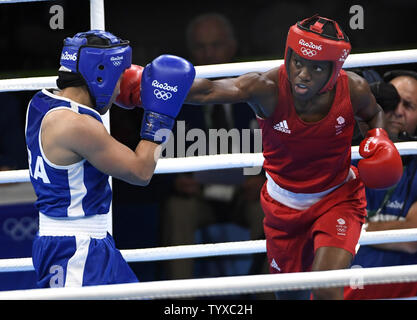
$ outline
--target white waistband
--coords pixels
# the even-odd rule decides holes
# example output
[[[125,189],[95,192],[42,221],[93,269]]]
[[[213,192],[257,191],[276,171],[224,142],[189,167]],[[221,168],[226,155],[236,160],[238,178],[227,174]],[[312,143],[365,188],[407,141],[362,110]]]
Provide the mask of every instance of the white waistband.
[[[307,209],[319,201],[328,194],[346,182],[352,179],[356,178],[355,174],[351,168],[345,181],[338,185],[319,193],[295,193],[287,190],[281,187],[272,179],[268,173],[266,173],[267,181],[267,190],[270,196],[275,200],[283,204],[288,207],[299,210],[305,210]]]
[[[93,238],[102,239],[107,236],[107,232],[108,218],[107,214],[100,214],[78,218],[54,218],[46,215],[39,212],[39,236],[87,236]]]

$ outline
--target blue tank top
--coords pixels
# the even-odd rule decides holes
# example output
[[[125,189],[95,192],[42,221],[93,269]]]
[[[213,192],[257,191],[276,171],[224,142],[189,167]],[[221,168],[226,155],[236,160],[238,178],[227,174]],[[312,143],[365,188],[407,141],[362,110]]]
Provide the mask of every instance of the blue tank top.
[[[404,168],[403,176],[397,185],[388,190],[378,190],[366,188],[367,204],[368,216],[371,221],[382,221],[401,220],[405,218],[411,206],[417,199],[417,157],[413,156],[403,158]],[[403,252],[384,250],[368,246],[361,246],[352,264],[360,265],[363,267],[376,267],[415,264],[417,263],[417,254],[411,254]]]
[[[109,182],[109,176],[103,173],[94,167],[85,159],[77,163],[66,166],[56,165],[47,159],[43,152],[40,133],[42,122],[46,114],[54,110],[65,108],[74,112],[91,116],[102,123],[101,115],[91,108],[76,103],[68,99],[57,96],[45,89],[35,94],[29,104],[26,117],[26,142],[28,150],[29,169],[30,177],[37,199],[35,205],[39,212],[51,217],[81,217],[108,213],[110,208],[112,194]]]

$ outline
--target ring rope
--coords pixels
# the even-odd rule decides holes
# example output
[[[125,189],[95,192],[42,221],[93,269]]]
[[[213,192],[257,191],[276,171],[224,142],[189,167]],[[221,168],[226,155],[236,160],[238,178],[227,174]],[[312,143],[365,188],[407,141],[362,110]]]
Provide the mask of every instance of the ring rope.
[[[175,259],[196,258],[231,255],[236,255],[262,253],[266,252],[266,240],[252,240],[250,241],[240,241],[220,243],[189,245],[174,246],[153,248],[120,250],[123,257],[127,262],[145,262],[167,260]],[[359,245],[368,245],[386,243],[413,241],[417,241],[417,227],[410,229],[403,229],[382,231],[362,232],[359,241]],[[0,272],[33,271],[32,258],[15,258],[13,259],[0,259]]]
[[[171,158],[163,158],[158,160],[155,171],[155,174],[161,174],[185,172],[191,172],[207,170],[213,170],[233,168],[258,167],[263,165],[264,158],[262,153],[235,153],[231,154],[225,154],[187,157]],[[4,183],[21,182],[26,182],[30,181],[29,172],[26,168],[22,170],[0,171],[0,184]],[[400,142],[395,144],[401,156],[416,154],[417,152],[417,142]],[[360,159],[359,151],[359,146],[353,146],[351,149],[353,160]]]
[[[356,268],[340,270],[304,272],[277,274],[240,276],[210,278],[177,280],[154,281],[138,283],[104,285],[83,287],[53,288],[35,289],[0,292],[0,299],[9,300],[17,299],[21,300],[94,299],[151,299],[184,298],[203,296],[226,295],[235,294],[295,290],[301,290],[317,288],[350,286],[355,287],[372,284],[400,283],[417,281],[417,265],[406,265],[402,266],[367,268]]]
[[[280,66],[284,61],[281,59],[277,60],[272,60],[223,64],[196,66],[196,78],[202,78],[227,77],[240,75],[249,72],[262,72]],[[417,62],[417,49],[412,49],[408,50],[403,50],[354,54],[349,55],[343,66],[345,68],[396,64],[413,63]],[[40,90],[44,88],[56,88],[56,76],[48,76],[46,77],[36,77],[24,78],[6,79],[0,80],[0,92],[9,91]],[[91,22],[92,27],[95,25],[104,27],[104,21],[100,22],[96,17],[97,22]],[[89,10],[96,13],[96,10]],[[91,0],[91,5],[93,5],[93,0]]]
[[[252,72],[265,72],[284,63],[283,58],[278,60],[271,60],[248,62],[232,63],[213,65],[196,66],[196,78],[210,78],[225,77],[238,76],[245,73]],[[343,69],[350,68],[384,65],[412,63],[417,62],[417,49],[412,49],[408,50],[401,50],[378,52],[355,54],[349,55],[343,65]]]

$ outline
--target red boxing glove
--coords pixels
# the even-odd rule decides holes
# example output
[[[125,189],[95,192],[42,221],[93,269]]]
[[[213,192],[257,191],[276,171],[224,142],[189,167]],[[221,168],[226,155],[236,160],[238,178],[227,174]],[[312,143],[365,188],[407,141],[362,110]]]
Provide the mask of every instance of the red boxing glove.
[[[120,87],[120,92],[116,99],[116,104],[121,107],[127,109],[133,109],[142,105],[140,94],[141,82],[143,67],[141,66],[132,64],[130,68],[125,70],[122,76]]]
[[[358,168],[360,176],[367,187],[377,189],[384,189],[392,186],[399,182],[403,173],[403,168],[401,156],[395,146],[389,138],[387,132],[381,128],[376,128],[368,131],[366,136],[359,146],[359,153],[364,159],[360,160],[358,164]]]

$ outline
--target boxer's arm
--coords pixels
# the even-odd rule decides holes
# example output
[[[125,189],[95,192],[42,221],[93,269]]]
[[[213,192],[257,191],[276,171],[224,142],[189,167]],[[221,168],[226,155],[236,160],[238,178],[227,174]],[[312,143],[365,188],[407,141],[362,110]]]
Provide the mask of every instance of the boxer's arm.
[[[199,78],[194,80],[193,84],[186,98],[185,102],[189,104],[194,104],[199,105],[221,103],[234,103],[247,101],[249,98],[249,92],[239,83],[237,78],[229,78],[217,80],[211,80],[203,78]],[[241,78],[245,79],[249,77],[246,75]]]
[[[85,159],[99,170],[114,177],[136,185],[147,185],[152,177],[159,154],[158,144],[147,141],[141,141],[134,151],[116,140],[109,134],[102,123],[87,115],[83,115],[67,110],[57,110],[48,114],[44,119],[42,125],[42,147],[48,160],[57,165],[65,166],[70,165]]]
[[[215,104],[247,102],[258,116],[267,116],[272,113],[273,109],[276,105],[278,97],[277,82],[278,84],[278,72],[276,68],[264,73],[253,72],[245,74],[235,78],[228,78],[216,80],[212,80],[201,78],[196,78],[193,83],[185,102],[189,104],[203,105],[208,104]]]
[[[417,202],[414,202],[411,206],[404,220],[384,221],[368,222],[368,226],[366,231],[380,231],[413,228],[417,228]],[[412,241],[408,242],[390,243],[383,244],[371,245],[380,249],[397,251],[406,252],[412,254],[417,253],[417,241]]]
[[[383,110],[377,103],[375,99],[366,80],[356,74],[352,72],[348,72],[349,77],[350,95],[351,100],[353,109],[355,116],[358,121],[364,122],[368,125],[369,129],[376,128],[385,128],[385,119],[384,115]]]
[[[109,175],[135,185],[147,185],[151,179],[153,175],[159,155],[156,149],[159,146],[151,141],[141,140],[134,151],[129,148],[112,137],[101,123],[90,117],[84,115],[83,121],[78,121],[72,132],[72,139],[71,144],[75,152],[88,161],[99,170]]]

